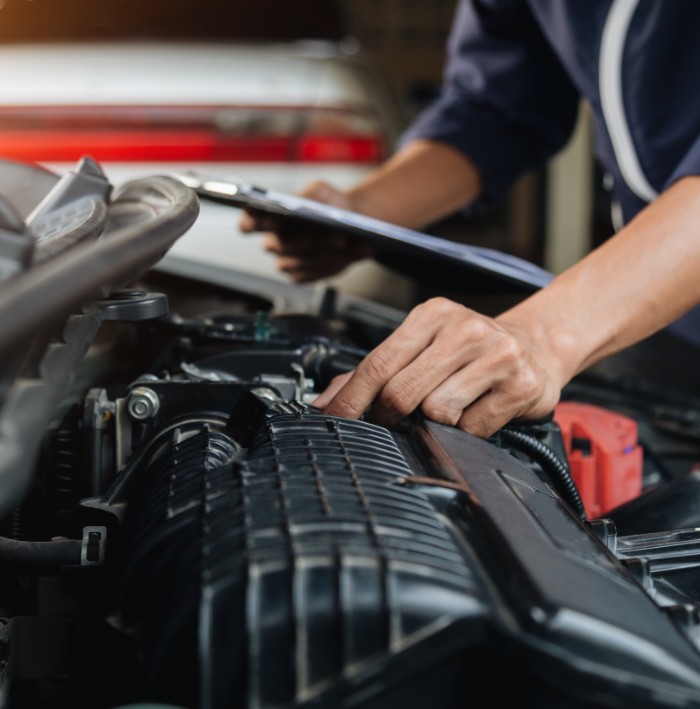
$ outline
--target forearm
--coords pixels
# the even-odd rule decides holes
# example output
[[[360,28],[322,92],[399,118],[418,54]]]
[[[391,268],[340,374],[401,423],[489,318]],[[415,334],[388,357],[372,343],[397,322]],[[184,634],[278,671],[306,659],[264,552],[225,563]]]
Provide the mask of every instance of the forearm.
[[[613,239],[543,289],[494,321],[444,299],[435,299],[413,309],[402,325],[359,364],[355,372],[336,379],[316,403],[329,413],[357,418],[372,404],[371,414],[383,425],[395,423],[419,406],[428,418],[486,437],[512,419],[542,417],[557,404],[562,386],[581,369],[663,327],[700,301],[700,240],[697,227],[700,222],[700,177],[679,181]]]
[[[529,333],[529,339],[540,341],[563,385],[577,373],[599,360],[636,342],[664,327],[700,301],[700,177],[688,177],[676,183],[612,239],[553,281],[551,285],[498,318],[501,323]]]
[[[465,155],[445,144],[424,140],[418,140],[408,144],[356,186],[346,192],[356,211],[397,224],[412,228],[421,228],[464,207],[477,198],[481,190],[481,179],[476,167]]]

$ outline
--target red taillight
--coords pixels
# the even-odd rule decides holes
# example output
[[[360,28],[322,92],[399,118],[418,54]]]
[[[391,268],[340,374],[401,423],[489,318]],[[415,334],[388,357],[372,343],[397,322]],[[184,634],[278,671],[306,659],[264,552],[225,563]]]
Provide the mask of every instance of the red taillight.
[[[363,114],[340,109],[211,107],[33,107],[0,109],[0,156],[19,160],[54,162],[73,161],[88,153],[99,161],[140,162],[327,162],[372,163],[380,161],[384,154],[383,142],[375,128],[374,120]]]
[[[264,138],[223,140],[214,134],[204,131],[164,131],[160,132],[138,131],[72,131],[62,130],[41,132],[19,131],[0,131],[0,156],[17,160],[54,162],[75,161],[87,153],[99,161],[130,162],[163,162],[286,161],[290,153],[290,139],[276,137]]]
[[[297,160],[304,162],[362,162],[373,163],[381,160],[383,153],[382,141],[374,136],[340,136],[308,135],[300,139],[297,150]]]

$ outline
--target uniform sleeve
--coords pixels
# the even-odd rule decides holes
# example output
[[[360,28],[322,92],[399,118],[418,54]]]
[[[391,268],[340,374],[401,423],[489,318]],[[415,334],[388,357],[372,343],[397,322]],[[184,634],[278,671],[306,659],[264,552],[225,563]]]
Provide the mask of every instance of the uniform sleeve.
[[[480,171],[484,187],[480,201],[489,201],[502,195],[520,174],[541,164],[565,145],[574,127],[578,106],[578,95],[535,21],[524,0],[460,0],[450,36],[444,81],[440,96],[417,119],[403,136],[402,143],[419,138],[441,141],[465,153]]]
[[[675,169],[671,176],[664,186],[664,190],[669,187],[677,181],[684,177],[691,176],[700,176],[700,136],[699,134],[691,146]]]

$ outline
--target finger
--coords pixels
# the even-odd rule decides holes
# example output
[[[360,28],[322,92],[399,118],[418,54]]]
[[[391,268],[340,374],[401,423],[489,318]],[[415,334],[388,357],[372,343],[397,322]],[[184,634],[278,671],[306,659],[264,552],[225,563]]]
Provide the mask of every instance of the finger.
[[[487,437],[513,419],[522,417],[537,418],[547,414],[553,407],[558,397],[557,393],[544,392],[542,383],[534,370],[527,366],[510,365],[502,359],[495,359],[499,366],[495,367],[493,361],[482,359],[463,369],[447,380],[426,398],[421,407],[425,415],[432,420],[453,425],[480,437]],[[455,418],[455,412],[461,409],[461,413]]]
[[[431,313],[441,326],[429,347],[386,385],[372,407],[371,419],[390,427],[412,412],[423,400],[433,401],[436,396],[440,407],[438,421],[452,425],[456,424],[465,406],[491,386],[491,378],[485,387],[481,383],[485,374],[493,375],[494,364],[496,374],[500,376],[506,365],[500,367],[502,333],[485,318],[461,308],[440,305]],[[477,383],[477,389],[473,394],[463,383]],[[460,393],[467,397],[462,400]]]
[[[309,284],[331,278],[341,273],[345,269],[345,264],[339,264],[334,268],[328,267],[316,270],[311,270],[307,269],[293,272],[287,272],[286,274],[291,281],[296,284]]]
[[[244,211],[241,216],[239,222],[239,230],[244,233],[249,233],[256,230],[256,224],[255,220],[250,213]]]
[[[490,402],[495,395],[506,421],[528,410],[538,400],[541,393],[541,383],[527,360],[523,358],[520,349],[509,339],[496,337],[496,342],[484,340],[485,349],[476,352],[473,361],[446,379],[425,398],[421,405],[422,412],[432,420],[451,425],[459,425],[463,412],[488,395]]]
[[[367,248],[356,248],[345,235],[331,232],[326,234],[311,234],[303,232],[295,233],[287,233],[283,231],[274,233],[265,234],[263,238],[263,247],[268,251],[282,255],[297,256],[323,254],[339,252],[347,253],[349,258],[357,252],[364,253]]]
[[[263,248],[270,252],[281,255],[301,255],[315,252],[313,244],[306,235],[300,234],[284,234],[277,232],[264,234],[262,242]]]
[[[324,203],[333,206],[344,208],[348,207],[348,199],[344,194],[327,183],[322,181],[314,181],[306,186],[299,194],[303,197]]]
[[[480,438],[486,438],[492,435],[515,417],[513,405],[503,396],[502,392],[489,392],[466,408],[457,422],[457,427]]]
[[[319,408],[324,409],[327,405],[335,396],[338,392],[352,376],[353,372],[351,371],[334,377],[326,389],[314,400],[313,405]]]
[[[327,267],[334,268],[339,267],[343,268],[356,259],[354,252],[326,253],[324,252],[318,253],[289,254],[285,252],[277,254],[276,264],[279,269],[284,271],[311,270],[319,270]]]
[[[336,394],[326,408],[326,413],[353,418],[359,418],[392,378],[409,364],[429,346],[434,336],[435,323],[424,322],[421,311],[417,307],[409,315],[404,323],[362,361],[348,381]]]
[[[455,373],[469,364],[472,355],[468,349],[443,351],[444,345],[434,343],[386,384],[373,404],[369,413],[369,421],[391,428],[418,408],[421,403],[446,381],[452,382]],[[442,411],[440,422],[455,425],[461,414],[464,406],[459,404],[459,398],[453,397],[456,403]]]
[[[481,438],[487,438],[516,418],[541,418],[552,410],[558,399],[556,392],[534,397],[529,394],[531,377],[528,373],[506,378],[465,408],[457,423],[457,427]],[[524,404],[523,400],[530,402]]]
[[[274,254],[281,253],[283,247],[279,236],[273,232],[267,232],[263,234],[261,241],[262,248],[266,251]]]
[[[276,258],[276,268],[287,275],[295,282],[300,283],[313,281],[333,276],[343,271],[348,264],[344,258],[323,257],[309,258],[285,257]]]
[[[239,230],[244,233],[260,231],[269,231],[273,232],[278,230],[280,226],[280,221],[278,217],[263,214],[259,212],[249,211],[244,211],[239,221]]]
[[[306,282],[332,276],[341,273],[350,263],[366,256],[364,250],[353,249],[343,252],[316,252],[297,255],[279,254],[276,260],[276,268],[288,275],[296,282]]]
[[[469,380],[470,386],[464,386],[464,379],[471,376],[472,367],[468,367],[446,380],[423,400],[420,407],[426,418],[443,424],[457,426],[466,409],[491,391],[487,381],[477,377]]]

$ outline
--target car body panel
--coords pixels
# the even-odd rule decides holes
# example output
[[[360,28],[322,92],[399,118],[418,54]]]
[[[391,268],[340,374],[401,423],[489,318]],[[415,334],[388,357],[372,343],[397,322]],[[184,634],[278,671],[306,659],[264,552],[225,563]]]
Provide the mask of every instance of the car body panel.
[[[391,90],[362,54],[347,55],[339,45],[325,41],[240,45],[218,42],[130,42],[6,44],[0,47],[0,110],[21,107],[77,106],[86,108],[170,106],[177,108],[191,106],[214,107],[262,107],[273,111],[299,108],[348,110],[370,117],[378,126],[387,151],[394,142],[402,126],[401,115]],[[216,162],[143,162],[100,160],[106,173],[116,183],[146,175],[194,171],[222,178],[233,178],[293,194],[315,179],[323,179],[342,190],[356,183],[372,168],[372,163],[284,161]],[[216,205],[205,205],[194,229],[176,244],[169,258],[190,259],[197,264],[231,268],[233,279],[240,272],[286,280],[276,269],[273,257],[261,249],[261,235],[240,235],[237,215]],[[405,279],[372,262],[362,262],[332,282],[342,289],[404,308],[411,297],[411,287]],[[71,169],[72,163],[41,161],[59,173]],[[160,267],[169,269],[168,257]]]

